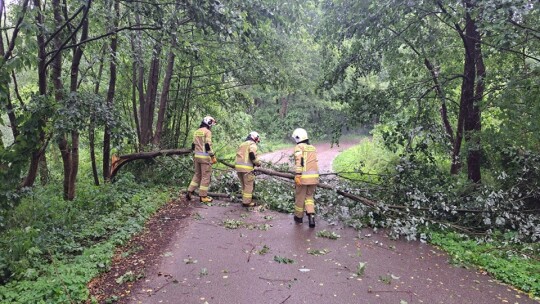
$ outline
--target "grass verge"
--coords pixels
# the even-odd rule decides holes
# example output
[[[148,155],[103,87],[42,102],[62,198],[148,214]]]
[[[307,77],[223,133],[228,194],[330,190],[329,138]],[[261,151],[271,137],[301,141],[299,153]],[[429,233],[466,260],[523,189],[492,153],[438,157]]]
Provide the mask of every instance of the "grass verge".
[[[431,237],[430,243],[438,246],[448,253],[452,258],[452,262],[459,265],[468,266],[473,266],[485,271],[495,278],[501,281],[514,286],[528,293],[530,297],[540,300],[540,257],[538,254],[540,247],[540,243],[530,244],[510,244],[499,241],[493,241],[480,243],[473,239],[453,232],[441,232],[433,231],[429,233]]]

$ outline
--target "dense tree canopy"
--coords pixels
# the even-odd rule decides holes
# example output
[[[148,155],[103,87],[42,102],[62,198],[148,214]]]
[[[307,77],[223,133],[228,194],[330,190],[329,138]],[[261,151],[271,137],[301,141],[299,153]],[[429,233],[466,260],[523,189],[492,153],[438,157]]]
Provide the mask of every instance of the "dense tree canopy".
[[[388,139],[407,149],[430,147],[448,155],[451,160],[451,172],[455,174],[461,169],[462,159],[466,159],[468,176],[472,180],[479,182],[481,165],[496,157],[502,147],[519,146],[537,150],[539,139],[535,134],[536,124],[516,128],[516,123],[525,115],[538,115],[538,103],[532,92],[537,92],[539,64],[537,20],[540,12],[532,1],[461,1],[457,2],[435,1],[324,1],[325,22],[319,34],[329,47],[325,50],[330,62],[325,87],[346,86],[336,98],[353,105],[356,113],[365,119],[375,115],[391,128],[387,129]],[[462,150],[463,138],[466,146]]]

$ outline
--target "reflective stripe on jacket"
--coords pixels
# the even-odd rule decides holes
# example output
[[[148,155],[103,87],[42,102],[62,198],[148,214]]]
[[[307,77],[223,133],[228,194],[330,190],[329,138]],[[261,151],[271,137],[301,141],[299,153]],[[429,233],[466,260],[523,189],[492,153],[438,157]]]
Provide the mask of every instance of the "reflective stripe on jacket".
[[[210,154],[208,153],[213,151],[206,151],[205,148],[205,144],[209,144],[210,145],[212,144],[211,139],[211,132],[208,128],[202,127],[195,131],[193,137],[193,142],[195,146],[194,151],[194,156],[195,158],[199,158],[210,159]]]
[[[318,165],[316,150],[314,146],[305,143],[301,143],[296,145],[294,154],[295,158],[295,172],[302,175],[301,180],[303,185],[310,185],[317,184],[319,180]]]
[[[251,140],[248,140],[240,144],[236,154],[236,158],[235,169],[239,172],[248,172],[253,171],[254,163],[249,157],[250,152],[253,152],[256,157],[257,150],[257,146],[255,142]]]

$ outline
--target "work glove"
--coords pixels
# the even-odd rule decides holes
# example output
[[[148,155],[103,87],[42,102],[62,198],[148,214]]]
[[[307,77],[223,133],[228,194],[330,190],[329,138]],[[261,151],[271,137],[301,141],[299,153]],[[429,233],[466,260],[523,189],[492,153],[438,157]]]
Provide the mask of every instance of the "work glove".
[[[217,157],[216,159],[215,155],[211,157],[211,160],[212,164],[216,164],[217,162]]]
[[[297,185],[302,185],[301,180],[301,176],[302,175],[298,174],[294,176],[296,177],[294,178],[296,186]]]
[[[261,166],[261,162],[259,161],[257,161],[253,163],[255,167],[260,167]]]

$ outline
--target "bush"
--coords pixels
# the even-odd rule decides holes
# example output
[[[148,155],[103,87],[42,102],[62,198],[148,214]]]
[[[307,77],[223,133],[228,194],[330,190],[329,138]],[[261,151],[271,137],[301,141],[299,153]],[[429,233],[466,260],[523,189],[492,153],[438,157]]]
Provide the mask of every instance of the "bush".
[[[63,201],[61,192],[48,187],[36,190],[33,194],[23,198],[20,204],[6,216],[8,224],[0,236],[0,274],[4,285],[0,287],[0,302],[19,303],[30,303],[47,302],[62,303],[81,302],[87,299],[86,283],[100,272],[107,270],[115,247],[127,241],[131,235],[142,229],[145,220],[163,204],[168,200],[170,191],[161,187],[148,188],[137,185],[133,174],[125,173],[113,184],[105,184],[99,187],[79,182],[78,198],[71,202]]]

